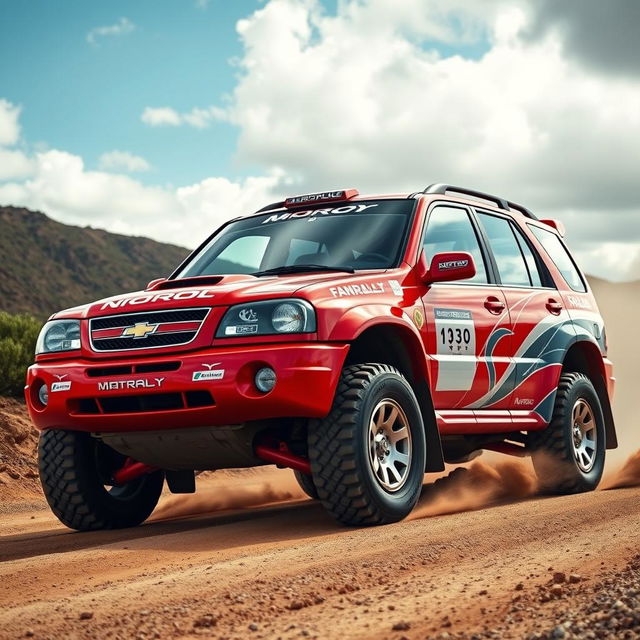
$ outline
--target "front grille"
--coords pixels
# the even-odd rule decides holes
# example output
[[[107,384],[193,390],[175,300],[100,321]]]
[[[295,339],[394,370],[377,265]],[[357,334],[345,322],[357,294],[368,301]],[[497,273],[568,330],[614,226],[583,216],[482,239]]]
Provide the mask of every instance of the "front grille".
[[[210,310],[209,308],[192,308],[186,309],[124,314],[91,319],[89,329],[92,349],[99,352],[147,349],[188,344],[195,339]]]
[[[84,415],[138,413],[179,410],[215,406],[215,401],[210,392],[205,390],[197,390],[180,393],[167,393],[145,394],[114,396],[104,396],[92,398],[84,398],[69,400],[71,414]]]

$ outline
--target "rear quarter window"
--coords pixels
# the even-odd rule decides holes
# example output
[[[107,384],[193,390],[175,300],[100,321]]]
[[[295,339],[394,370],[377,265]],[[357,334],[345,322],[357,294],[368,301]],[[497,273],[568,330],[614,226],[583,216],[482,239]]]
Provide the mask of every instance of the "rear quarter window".
[[[532,225],[528,225],[533,234],[534,234],[558,269],[565,281],[571,289],[577,292],[586,292],[587,288],[583,278],[580,273],[573,259],[560,239],[554,232]]]

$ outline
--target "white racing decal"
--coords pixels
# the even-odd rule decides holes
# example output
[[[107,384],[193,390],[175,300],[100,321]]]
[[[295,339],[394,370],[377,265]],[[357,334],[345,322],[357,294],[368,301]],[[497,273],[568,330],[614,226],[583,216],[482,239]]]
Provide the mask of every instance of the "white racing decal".
[[[533,406],[534,404],[534,399],[530,398],[515,398],[513,403],[517,406],[522,406],[520,405],[529,406]]]
[[[219,370],[197,371],[193,372],[192,381],[202,381],[219,380],[224,377],[225,369],[217,369]]]
[[[210,364],[204,363],[201,366],[206,368],[206,371],[194,371],[192,377],[192,381],[196,381],[219,380],[223,378],[225,371],[224,369],[214,369],[214,367],[218,366],[222,363],[219,362]]]
[[[461,268],[465,267],[469,264],[469,260],[463,259],[465,260],[455,260],[440,262],[438,264],[438,268],[441,270],[447,270],[455,268]]]
[[[231,336],[240,335],[250,334],[254,334],[258,332],[258,324],[251,324],[249,325],[245,325],[227,326],[225,329],[225,335]]]
[[[210,290],[184,290],[176,292],[152,294],[144,295],[131,298],[124,298],[116,300],[109,300],[102,305],[101,310],[108,309],[115,309],[124,307],[128,305],[131,306],[158,302],[162,302],[197,299],[209,299],[214,297],[214,293]]]
[[[98,382],[98,391],[110,391],[127,389],[148,388],[157,388],[161,386],[165,378],[155,378],[152,380],[146,379],[126,380],[102,382]]]
[[[274,214],[262,221],[262,224],[305,218],[313,218],[320,215],[337,215],[349,213],[360,213],[369,208],[378,206],[378,204],[356,204],[332,208],[305,210],[290,213]]]
[[[71,381],[66,381],[62,382],[56,382],[52,383],[51,388],[51,392],[57,392],[66,391],[70,390],[72,385]]]
[[[403,289],[400,283],[396,280],[389,280],[389,285],[394,295],[401,297],[403,296]]]
[[[329,289],[334,297],[357,296],[364,295],[381,294],[385,293],[384,282],[375,282],[373,283],[363,283],[347,285],[332,287]]]
[[[436,386],[436,391],[458,391],[471,389],[477,366],[476,351],[476,332],[472,314],[470,310],[434,308],[436,341],[437,345],[438,375]]]
[[[435,324],[437,336],[437,353],[451,355],[475,355],[475,327],[471,311],[464,310],[444,309],[439,309],[434,309],[435,315]]]
[[[574,308],[586,310],[593,310],[593,306],[591,302],[588,298],[584,297],[580,297],[575,295],[567,295],[566,298],[572,307]]]
[[[251,308],[242,309],[239,313],[239,317],[243,322],[254,323],[258,321],[258,316],[256,312]]]

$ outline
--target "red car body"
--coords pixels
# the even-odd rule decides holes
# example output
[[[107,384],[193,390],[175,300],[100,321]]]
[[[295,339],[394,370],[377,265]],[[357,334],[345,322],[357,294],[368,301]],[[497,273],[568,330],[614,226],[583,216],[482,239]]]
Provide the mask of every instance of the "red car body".
[[[55,314],[51,319],[80,319],[81,345],[75,352],[42,354],[29,369],[25,393],[32,420],[39,430],[59,429],[90,432],[105,437],[135,459],[156,466],[166,465],[169,447],[158,457],[149,442],[143,446],[129,436],[152,431],[159,438],[185,433],[215,432],[243,424],[274,424],[283,419],[321,418],[329,413],[343,366],[358,352],[371,351],[373,361],[392,362],[412,380],[429,428],[427,470],[442,470],[444,461],[460,461],[474,449],[489,448],[516,454],[520,446],[517,434],[545,429],[549,423],[561,372],[569,360],[593,381],[603,407],[608,449],[617,446],[611,405],[614,383],[611,362],[607,359],[604,326],[594,298],[583,275],[584,291],[574,291],[535,233],[539,228],[560,238],[558,223],[539,221],[512,203],[484,200],[435,188],[419,194],[367,197],[344,191],[331,204],[347,207],[359,202],[411,199],[416,202],[399,264],[391,269],[275,275],[269,278],[238,274],[153,281],[146,290],[120,295]],[[500,283],[446,282],[446,269],[464,269],[464,253],[438,253],[439,265],[428,265],[422,246],[426,222],[438,206],[457,207],[476,218],[479,211],[506,219],[519,230],[550,279],[545,286],[505,286]],[[316,311],[317,325],[315,332],[291,336],[284,335],[215,337],[224,313],[234,304],[290,298],[307,301]],[[96,321],[136,313],[126,328],[140,347],[105,351],[94,349],[95,340],[121,340],[124,327]],[[186,344],[147,348],[147,335],[173,332],[182,327],[191,338]],[[249,441],[243,455],[218,456],[211,467],[263,464]],[[254,388],[255,374],[265,366],[277,374],[277,385],[267,394]],[[316,207],[296,201],[275,207],[276,216],[299,215]],[[202,459],[190,459],[181,443],[173,468],[204,468]],[[172,315],[153,316],[166,311],[189,311],[197,319],[172,321]],[[43,383],[50,389],[46,406],[38,398]]]

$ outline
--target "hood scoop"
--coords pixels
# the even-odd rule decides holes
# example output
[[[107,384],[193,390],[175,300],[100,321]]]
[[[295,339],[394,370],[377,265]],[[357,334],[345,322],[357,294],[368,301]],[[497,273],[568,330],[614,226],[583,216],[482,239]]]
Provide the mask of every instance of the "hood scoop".
[[[217,285],[224,279],[224,276],[200,276],[198,277],[194,277],[171,280],[163,280],[149,286],[147,290],[163,290],[170,289],[191,288],[195,287]]]

